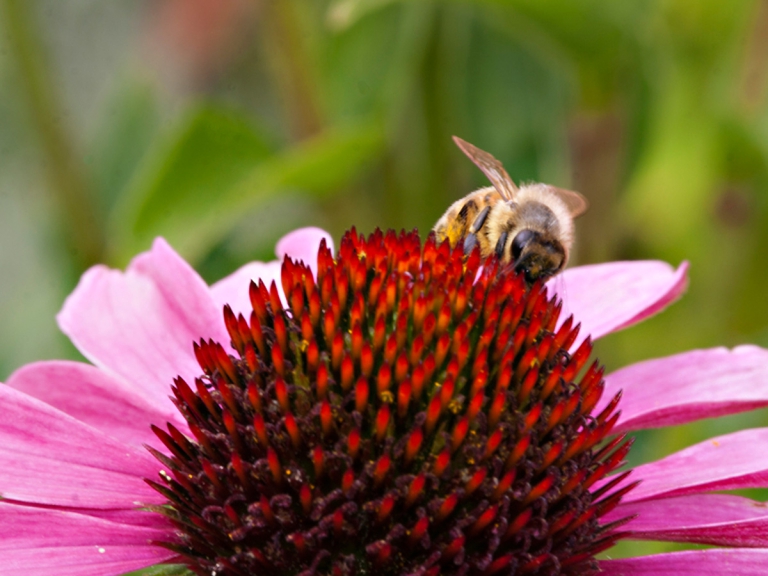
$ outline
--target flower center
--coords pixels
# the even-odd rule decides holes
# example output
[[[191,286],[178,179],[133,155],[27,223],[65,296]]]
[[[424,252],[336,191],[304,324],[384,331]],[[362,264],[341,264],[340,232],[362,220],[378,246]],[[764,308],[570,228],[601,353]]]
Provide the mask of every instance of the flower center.
[[[251,318],[224,309],[234,355],[218,342],[202,341],[194,347],[203,374],[191,385],[178,378],[173,388],[176,404],[189,425],[190,438],[169,424],[167,432],[153,428],[172,456],[152,451],[171,472],[150,483],[169,500],[162,510],[178,527],[179,541],[166,543],[198,574],[266,575],[355,574],[584,574],[595,568],[594,556],[622,535],[598,521],[627,492],[611,490],[625,473],[596,489],[593,485],[622,464],[630,444],[622,437],[605,440],[617,418],[617,396],[600,414],[591,414],[603,391],[603,369],[596,361],[584,370],[591,352],[589,338],[570,354],[578,332],[570,318],[556,329],[560,306],[539,283],[529,287],[522,276],[492,260],[481,262],[477,251],[465,260],[462,249],[436,244],[431,236],[423,247],[416,234],[375,233],[364,239],[353,230],[344,236],[336,261],[324,244],[319,251],[317,279],[306,265],[285,259],[281,282],[289,306],[283,307],[276,286],[250,285]]]

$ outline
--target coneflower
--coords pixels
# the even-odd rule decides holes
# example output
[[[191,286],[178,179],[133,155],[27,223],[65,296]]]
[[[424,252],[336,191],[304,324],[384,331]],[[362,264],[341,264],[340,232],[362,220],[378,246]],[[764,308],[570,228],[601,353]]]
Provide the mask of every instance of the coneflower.
[[[336,256],[318,231],[303,231],[295,255],[313,265],[285,257],[276,283],[274,264],[246,268],[210,289],[163,243],[136,259],[125,275],[100,267],[88,272],[60,315],[61,326],[98,368],[74,362],[42,362],[21,368],[1,390],[6,416],[0,427],[0,483],[4,562],[10,574],[117,574],[162,562],[183,563],[196,574],[409,574],[588,574],[602,570],[617,574],[675,574],[682,566],[738,566],[745,575],[767,568],[768,517],[757,502],[707,491],[768,485],[768,458],[743,447],[768,438],[765,430],[741,431],[629,471],[618,472],[630,447],[626,432],[768,405],[768,364],[762,348],[702,351],[637,365],[606,378],[591,354],[591,338],[579,333],[579,283],[566,290],[574,317],[561,318],[561,301],[539,284],[530,285],[494,260],[484,261],[411,233],[346,234]],[[653,297],[637,284],[620,314],[584,315],[588,326],[630,324],[674,299],[684,285],[684,276],[668,273]],[[732,548],[600,562],[594,556],[624,537],[703,542]],[[571,271],[595,280],[606,267]],[[223,322],[216,317],[217,302],[224,304]]]

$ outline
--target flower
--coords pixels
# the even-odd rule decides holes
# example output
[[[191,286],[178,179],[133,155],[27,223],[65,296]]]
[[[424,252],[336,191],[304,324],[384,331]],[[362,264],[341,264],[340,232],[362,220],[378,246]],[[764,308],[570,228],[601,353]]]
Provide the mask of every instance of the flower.
[[[122,274],[99,266],[86,273],[58,316],[61,328],[94,365],[75,362],[38,362],[19,369],[0,390],[5,414],[0,424],[0,506],[4,567],[10,574],[117,574],[163,562],[186,562],[199,573],[351,573],[354,568],[389,573],[584,573],[596,567],[610,574],[726,573],[762,573],[768,564],[765,507],[749,499],[710,492],[768,485],[768,455],[753,446],[768,437],[767,429],[747,430],[713,439],[626,472],[616,473],[630,445],[623,435],[632,430],[676,424],[768,405],[768,352],[756,347],[696,351],[637,364],[604,377],[600,365],[588,362],[592,339],[630,325],[660,310],[684,291],[686,270],[654,262],[618,263],[570,269],[562,275],[564,305],[490,262],[484,263],[409,235],[346,236],[334,261],[323,232],[314,229],[294,232],[278,244],[278,256],[291,255],[285,263],[251,264],[209,288],[161,239]],[[623,537],[706,543],[726,547],[620,560],[594,560],[595,553]]]

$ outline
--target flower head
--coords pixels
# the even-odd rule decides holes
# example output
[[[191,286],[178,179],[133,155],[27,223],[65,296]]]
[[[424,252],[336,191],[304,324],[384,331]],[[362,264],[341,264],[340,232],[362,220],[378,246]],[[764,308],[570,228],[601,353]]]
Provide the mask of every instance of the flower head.
[[[209,289],[163,242],[135,260],[125,275],[100,267],[88,272],[59,317],[64,330],[97,367],[71,362],[41,362],[20,369],[0,391],[8,418],[0,424],[0,510],[6,525],[27,527],[4,535],[4,559],[18,573],[116,574],[164,561],[183,562],[199,574],[583,574],[600,568],[610,573],[674,574],[681,564],[717,566],[726,561],[716,549],[598,563],[594,555],[621,537],[681,540],[730,546],[728,561],[764,571],[767,516],[753,501],[708,491],[768,485],[768,457],[753,453],[748,442],[765,441],[765,430],[748,430],[713,440],[626,472],[617,472],[630,446],[623,435],[630,430],[678,423],[768,405],[767,353],[759,348],[701,351],[635,365],[608,376],[589,357],[593,338],[640,320],[675,298],[685,286],[684,273],[652,262],[574,269],[563,276],[572,317],[562,318],[560,300],[491,261],[484,262],[409,234],[346,235],[336,258],[318,231],[297,233],[281,247],[298,258],[275,264],[249,266]]]
[[[580,376],[592,349],[588,338],[571,355],[567,352],[579,333],[571,318],[556,329],[560,307],[538,284],[529,289],[521,275],[492,261],[482,267],[477,253],[464,263],[463,253],[429,239],[423,248],[417,234],[375,233],[366,240],[353,232],[344,237],[336,260],[325,245],[320,246],[316,278],[305,264],[285,260],[281,284],[289,306],[284,308],[275,285],[250,284],[251,318],[225,308],[225,321],[236,356],[229,355],[221,343],[201,341],[194,349],[203,373],[192,386],[179,377],[173,388],[176,403],[190,427],[191,441],[174,426],[155,430],[172,456],[153,451],[172,474],[152,485],[170,501],[169,516],[183,537],[168,546],[203,573],[324,574],[380,573],[384,574],[493,573],[584,572],[595,565],[594,554],[612,544],[618,533],[598,522],[632,486],[613,489],[626,473],[598,490],[589,489],[621,464],[630,444],[620,437],[604,442],[616,421],[618,396],[598,413],[591,413],[601,397],[604,371],[595,362]]]

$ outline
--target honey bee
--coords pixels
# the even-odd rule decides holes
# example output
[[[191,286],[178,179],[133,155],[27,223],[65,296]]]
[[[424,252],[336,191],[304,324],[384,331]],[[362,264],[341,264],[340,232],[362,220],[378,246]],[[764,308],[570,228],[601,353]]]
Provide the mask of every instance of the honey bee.
[[[455,136],[455,143],[489,179],[494,186],[479,189],[452,204],[436,224],[434,229],[438,242],[448,239],[452,247],[463,239],[465,254],[469,254],[478,245],[482,258],[494,254],[504,263],[513,264],[516,271],[523,273],[529,283],[555,275],[566,266],[574,239],[573,219],[585,212],[588,207],[588,201],[579,193],[544,184],[527,184],[517,187],[500,162],[490,154]]]

